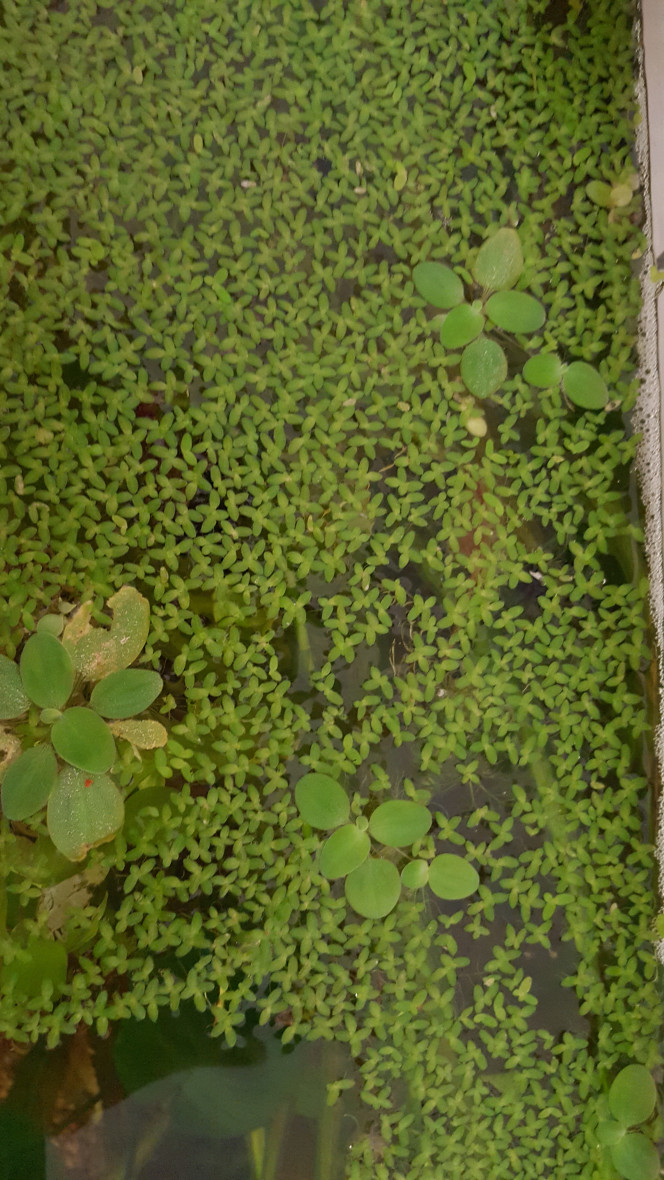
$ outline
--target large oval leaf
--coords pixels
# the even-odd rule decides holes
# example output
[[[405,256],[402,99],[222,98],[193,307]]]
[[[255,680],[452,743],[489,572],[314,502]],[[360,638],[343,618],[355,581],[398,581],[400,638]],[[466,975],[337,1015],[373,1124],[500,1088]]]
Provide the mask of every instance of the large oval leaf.
[[[486,304],[486,310],[487,314],[494,324],[508,332],[517,333],[528,333],[536,331],[544,324],[546,317],[545,309],[541,303],[531,295],[523,292],[510,290],[497,292],[489,298]]]
[[[454,854],[441,854],[432,861],[429,867],[429,883],[432,890],[440,899],[451,900],[456,900],[464,898],[475,892],[479,884],[479,876],[475,868],[461,857]]]
[[[391,862],[383,859],[369,858],[346,877],[345,888],[346,898],[353,909],[362,916],[368,918],[381,918],[388,914],[397,903],[401,890],[401,880],[397,869]]]
[[[462,348],[479,335],[485,323],[485,318],[478,309],[463,302],[462,304],[452,309],[443,321],[440,332],[441,343],[447,348]]]
[[[325,842],[321,851],[320,864],[320,870],[323,876],[332,880],[346,876],[362,864],[369,854],[370,846],[370,838],[366,831],[359,830],[355,824],[346,824],[333,833]]]
[[[104,717],[116,720],[129,718],[149,707],[159,694],[164,683],[157,672],[146,669],[128,669],[111,673],[95,685],[90,698],[90,706]]]
[[[89,849],[112,839],[122,826],[124,815],[124,806],[122,796],[110,778],[105,775],[90,776],[72,767],[67,767],[60,773],[55,787],[48,801],[47,818],[48,831],[54,844],[61,853],[71,861],[80,861],[85,857]]]
[[[656,1180],[660,1175],[659,1153],[652,1142],[641,1133],[628,1133],[617,1143],[610,1148],[610,1152],[613,1163],[623,1180]]]
[[[500,345],[481,334],[477,339],[466,347],[461,357],[461,376],[469,392],[480,398],[488,397],[497,391],[506,379],[508,370],[507,359]]]
[[[495,232],[480,248],[472,272],[474,279],[486,290],[503,290],[512,287],[523,270],[523,256],[520,242],[517,232],[513,229],[505,227]]]
[[[67,966],[67,953],[63,943],[38,936],[30,936],[21,958],[16,958],[2,970],[2,983],[9,983],[13,981],[15,993],[27,998],[39,996],[43,984],[49,981],[53,984],[54,992],[59,991],[66,980]]]
[[[17,663],[5,656],[0,654],[0,720],[5,720],[15,718],[19,716],[29,708],[30,699],[25,692]]]
[[[64,647],[56,637],[46,632],[40,632],[30,637],[25,644],[20,659],[20,674],[24,689],[30,699],[41,708],[62,708],[72,692],[74,677],[74,671],[70,657]]]
[[[149,631],[149,602],[133,586],[123,586],[117,593],[108,599],[108,606],[113,614],[110,629],[91,625],[91,603],[83,604],[71,618],[63,633],[63,643],[71,654],[74,665],[87,679],[98,680],[115,671],[126,668],[135,661],[145,645]]]
[[[7,819],[15,821],[26,819],[40,809],[46,802],[57,781],[57,762],[51,746],[37,745],[26,750],[9,766],[2,781],[1,794],[3,813]]]
[[[418,292],[426,301],[434,306],[445,310],[456,306],[462,302],[464,295],[463,281],[449,267],[434,261],[428,261],[417,264],[413,271],[413,281]]]
[[[609,1091],[609,1107],[614,1118],[626,1126],[630,1126],[646,1121],[653,1113],[657,1097],[655,1084],[651,1074],[644,1066],[634,1063],[621,1070],[614,1080]]]
[[[372,837],[384,845],[397,848],[409,846],[424,836],[432,825],[432,815],[425,806],[409,800],[390,800],[379,805],[370,817],[369,828]]]
[[[564,366],[556,354],[548,353],[543,353],[530,358],[525,364],[522,371],[524,379],[530,384],[538,388],[550,388],[560,384],[564,370]]]
[[[347,794],[338,782],[329,775],[319,772],[308,772],[297,782],[295,789],[295,801],[301,816],[312,827],[319,829],[333,829],[348,821],[350,813],[350,804]]]
[[[562,381],[564,391],[571,401],[578,406],[585,409],[603,409],[609,400],[608,390],[606,384],[601,376],[594,367],[584,362],[574,361],[564,371]]]
[[[60,719],[56,721],[51,730],[51,738],[56,751],[63,760],[80,769],[92,774],[102,774],[112,766],[116,754],[114,738],[107,724],[93,711],[84,707],[74,707],[65,711]]]

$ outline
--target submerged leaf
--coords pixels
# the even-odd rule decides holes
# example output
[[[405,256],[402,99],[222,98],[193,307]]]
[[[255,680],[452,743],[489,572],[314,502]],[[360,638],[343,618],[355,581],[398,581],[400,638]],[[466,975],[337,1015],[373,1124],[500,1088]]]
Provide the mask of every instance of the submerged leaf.
[[[56,786],[48,801],[47,818],[48,830],[54,844],[63,855],[72,861],[81,861],[90,849],[113,838],[122,826],[124,815],[124,806],[122,796],[110,778],[105,774],[88,777],[86,773],[71,767],[67,767],[59,774]]]
[[[44,983],[51,982],[55,992],[59,991],[66,979],[67,967],[67,953],[62,943],[37,936],[31,936],[28,940],[23,952],[7,966],[2,969],[2,983],[13,982],[16,993],[27,998],[38,997]]]

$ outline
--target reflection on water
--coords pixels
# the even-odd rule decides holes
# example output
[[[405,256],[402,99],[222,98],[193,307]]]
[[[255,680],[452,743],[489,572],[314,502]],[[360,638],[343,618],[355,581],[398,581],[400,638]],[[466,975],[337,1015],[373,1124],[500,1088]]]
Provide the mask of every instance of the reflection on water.
[[[351,1072],[348,1057],[338,1046],[322,1042],[283,1047],[273,1030],[253,1027],[250,1014],[241,1046],[229,1051],[208,1036],[206,1018],[191,1008],[178,1016],[164,1015],[155,1023],[128,1021],[104,1044],[89,1036],[70,1038],[67,1048],[48,1053],[39,1047],[18,1064],[12,1094],[0,1112],[0,1176],[5,1180],[135,1180],[179,1180],[192,1174],[200,1180],[341,1180],[345,1170],[346,1149],[355,1120],[341,1101],[329,1107],[326,1084]],[[26,1100],[26,1092],[32,1092],[34,1108]],[[58,1092],[46,1101],[51,1086]]]

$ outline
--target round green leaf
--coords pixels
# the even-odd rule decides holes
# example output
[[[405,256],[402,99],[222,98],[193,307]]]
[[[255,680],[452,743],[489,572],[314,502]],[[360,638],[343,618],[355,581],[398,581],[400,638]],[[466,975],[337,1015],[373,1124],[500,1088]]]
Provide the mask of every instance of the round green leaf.
[[[17,664],[6,656],[0,654],[0,720],[12,719],[19,716],[29,708],[30,700],[25,692]]]
[[[545,309],[539,301],[527,293],[516,291],[499,291],[491,296],[486,303],[486,310],[487,314],[494,324],[508,332],[517,333],[528,333],[536,331],[544,324],[546,317]]]
[[[429,866],[427,862],[422,860],[414,860],[405,865],[401,872],[401,878],[404,886],[411,889],[418,889],[425,886],[428,880],[429,874]]]
[[[74,679],[74,669],[69,655],[58,639],[47,632],[41,632],[30,637],[25,644],[20,659],[20,674],[24,689],[31,701],[41,708],[61,708],[66,702],[72,691]]]
[[[60,773],[55,787],[48,801],[47,818],[48,831],[56,848],[71,861],[80,861],[85,857],[89,849],[112,839],[122,826],[124,815],[124,806],[122,796],[110,778],[106,774],[91,776],[72,767],[67,767]]]
[[[440,332],[441,343],[447,348],[462,348],[477,337],[481,332],[485,322],[485,317],[476,309],[466,303],[462,304],[452,309],[443,321]]]
[[[360,915],[367,918],[381,918],[388,914],[397,903],[401,890],[401,880],[397,869],[392,863],[384,859],[368,858],[365,862],[347,876],[345,884],[345,895],[352,908]]]
[[[613,208],[621,208],[627,206],[631,201],[635,193],[630,184],[620,183],[611,188],[610,193],[610,203]]]
[[[80,769],[92,774],[102,774],[112,766],[116,755],[114,738],[105,722],[93,710],[83,707],[74,707],[65,711],[52,727],[51,738],[56,751],[63,760]]]
[[[65,984],[67,969],[67,954],[64,943],[32,935],[27,941],[24,955],[12,961],[2,972],[2,981],[8,983],[13,980],[15,992],[27,998],[37,997],[40,993],[44,982],[51,981],[56,992]]]
[[[409,846],[426,834],[431,826],[432,816],[427,807],[409,800],[390,800],[378,806],[371,816],[369,822],[369,830],[373,838],[385,845],[397,848]]]
[[[26,819],[40,809],[47,801],[57,781],[57,762],[52,749],[47,745],[37,745],[26,750],[14,761],[9,765],[3,779],[1,788],[2,810],[7,819],[16,821]]]
[[[608,389],[603,379],[594,367],[584,362],[574,361],[564,371],[562,381],[564,391],[573,403],[585,409],[603,409],[609,400]]]
[[[432,890],[438,897],[448,900],[457,900],[467,897],[477,890],[479,883],[479,876],[475,868],[460,856],[446,853],[438,855],[431,863],[429,867],[429,883]]]
[[[359,830],[355,824],[346,824],[333,833],[325,842],[321,851],[320,868],[322,875],[331,880],[346,876],[364,862],[369,854],[370,846],[370,839],[367,833]]]
[[[506,379],[508,369],[506,357],[501,347],[495,342],[481,335],[466,347],[461,358],[461,376],[469,392],[480,398],[487,397],[496,392]]]
[[[608,208],[612,206],[611,188],[608,184],[598,181],[590,181],[586,186],[586,192],[593,203]]]
[[[603,1120],[598,1123],[596,1134],[598,1142],[603,1146],[611,1146],[618,1142],[625,1134],[625,1127],[621,1124],[612,1120]]]
[[[472,272],[474,279],[486,290],[502,290],[512,287],[523,270],[523,258],[520,241],[517,232],[513,229],[504,227],[498,230],[480,247]]]
[[[163,686],[162,678],[155,671],[144,669],[128,669],[111,673],[95,685],[90,698],[90,706],[104,717],[117,720],[131,717],[149,707],[159,694]]]
[[[295,801],[301,816],[312,827],[320,829],[336,828],[348,820],[350,813],[350,804],[347,794],[338,782],[329,775],[319,772],[308,772],[297,782],[295,789]]]
[[[656,1180],[660,1175],[659,1155],[653,1143],[641,1133],[628,1133],[617,1143],[610,1148],[611,1159],[616,1169],[624,1180]]]
[[[643,1122],[652,1115],[656,1102],[656,1088],[650,1071],[640,1064],[631,1064],[621,1070],[613,1082],[609,1091],[609,1107],[614,1118],[625,1126],[629,1126]]]
[[[36,629],[37,633],[47,633],[57,637],[61,634],[64,626],[64,619],[62,615],[49,614],[42,617],[37,623]]]
[[[462,302],[464,294],[463,284],[460,278],[448,267],[436,262],[431,261],[418,263],[413,270],[413,280],[417,291],[427,302],[438,308],[447,309],[454,307]]]
[[[554,387],[560,384],[564,370],[564,366],[556,354],[548,353],[542,353],[533,357],[526,362],[522,371],[524,379],[530,384],[538,388],[547,388]]]

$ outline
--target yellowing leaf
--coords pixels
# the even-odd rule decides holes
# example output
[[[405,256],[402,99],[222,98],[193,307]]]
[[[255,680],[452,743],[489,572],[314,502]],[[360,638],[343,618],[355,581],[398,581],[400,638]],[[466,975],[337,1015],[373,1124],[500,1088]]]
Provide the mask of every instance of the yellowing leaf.
[[[116,737],[123,738],[139,749],[152,749],[165,746],[168,736],[166,729],[157,721],[146,720],[144,721],[119,721],[109,723],[109,728]]]
[[[97,680],[118,670],[126,668],[137,658],[144,646],[149,632],[149,602],[132,586],[124,586],[107,601],[113,617],[109,629],[92,626],[90,622],[91,604],[84,604],[68,624],[63,632],[62,641],[72,658],[75,668],[88,679]]]

